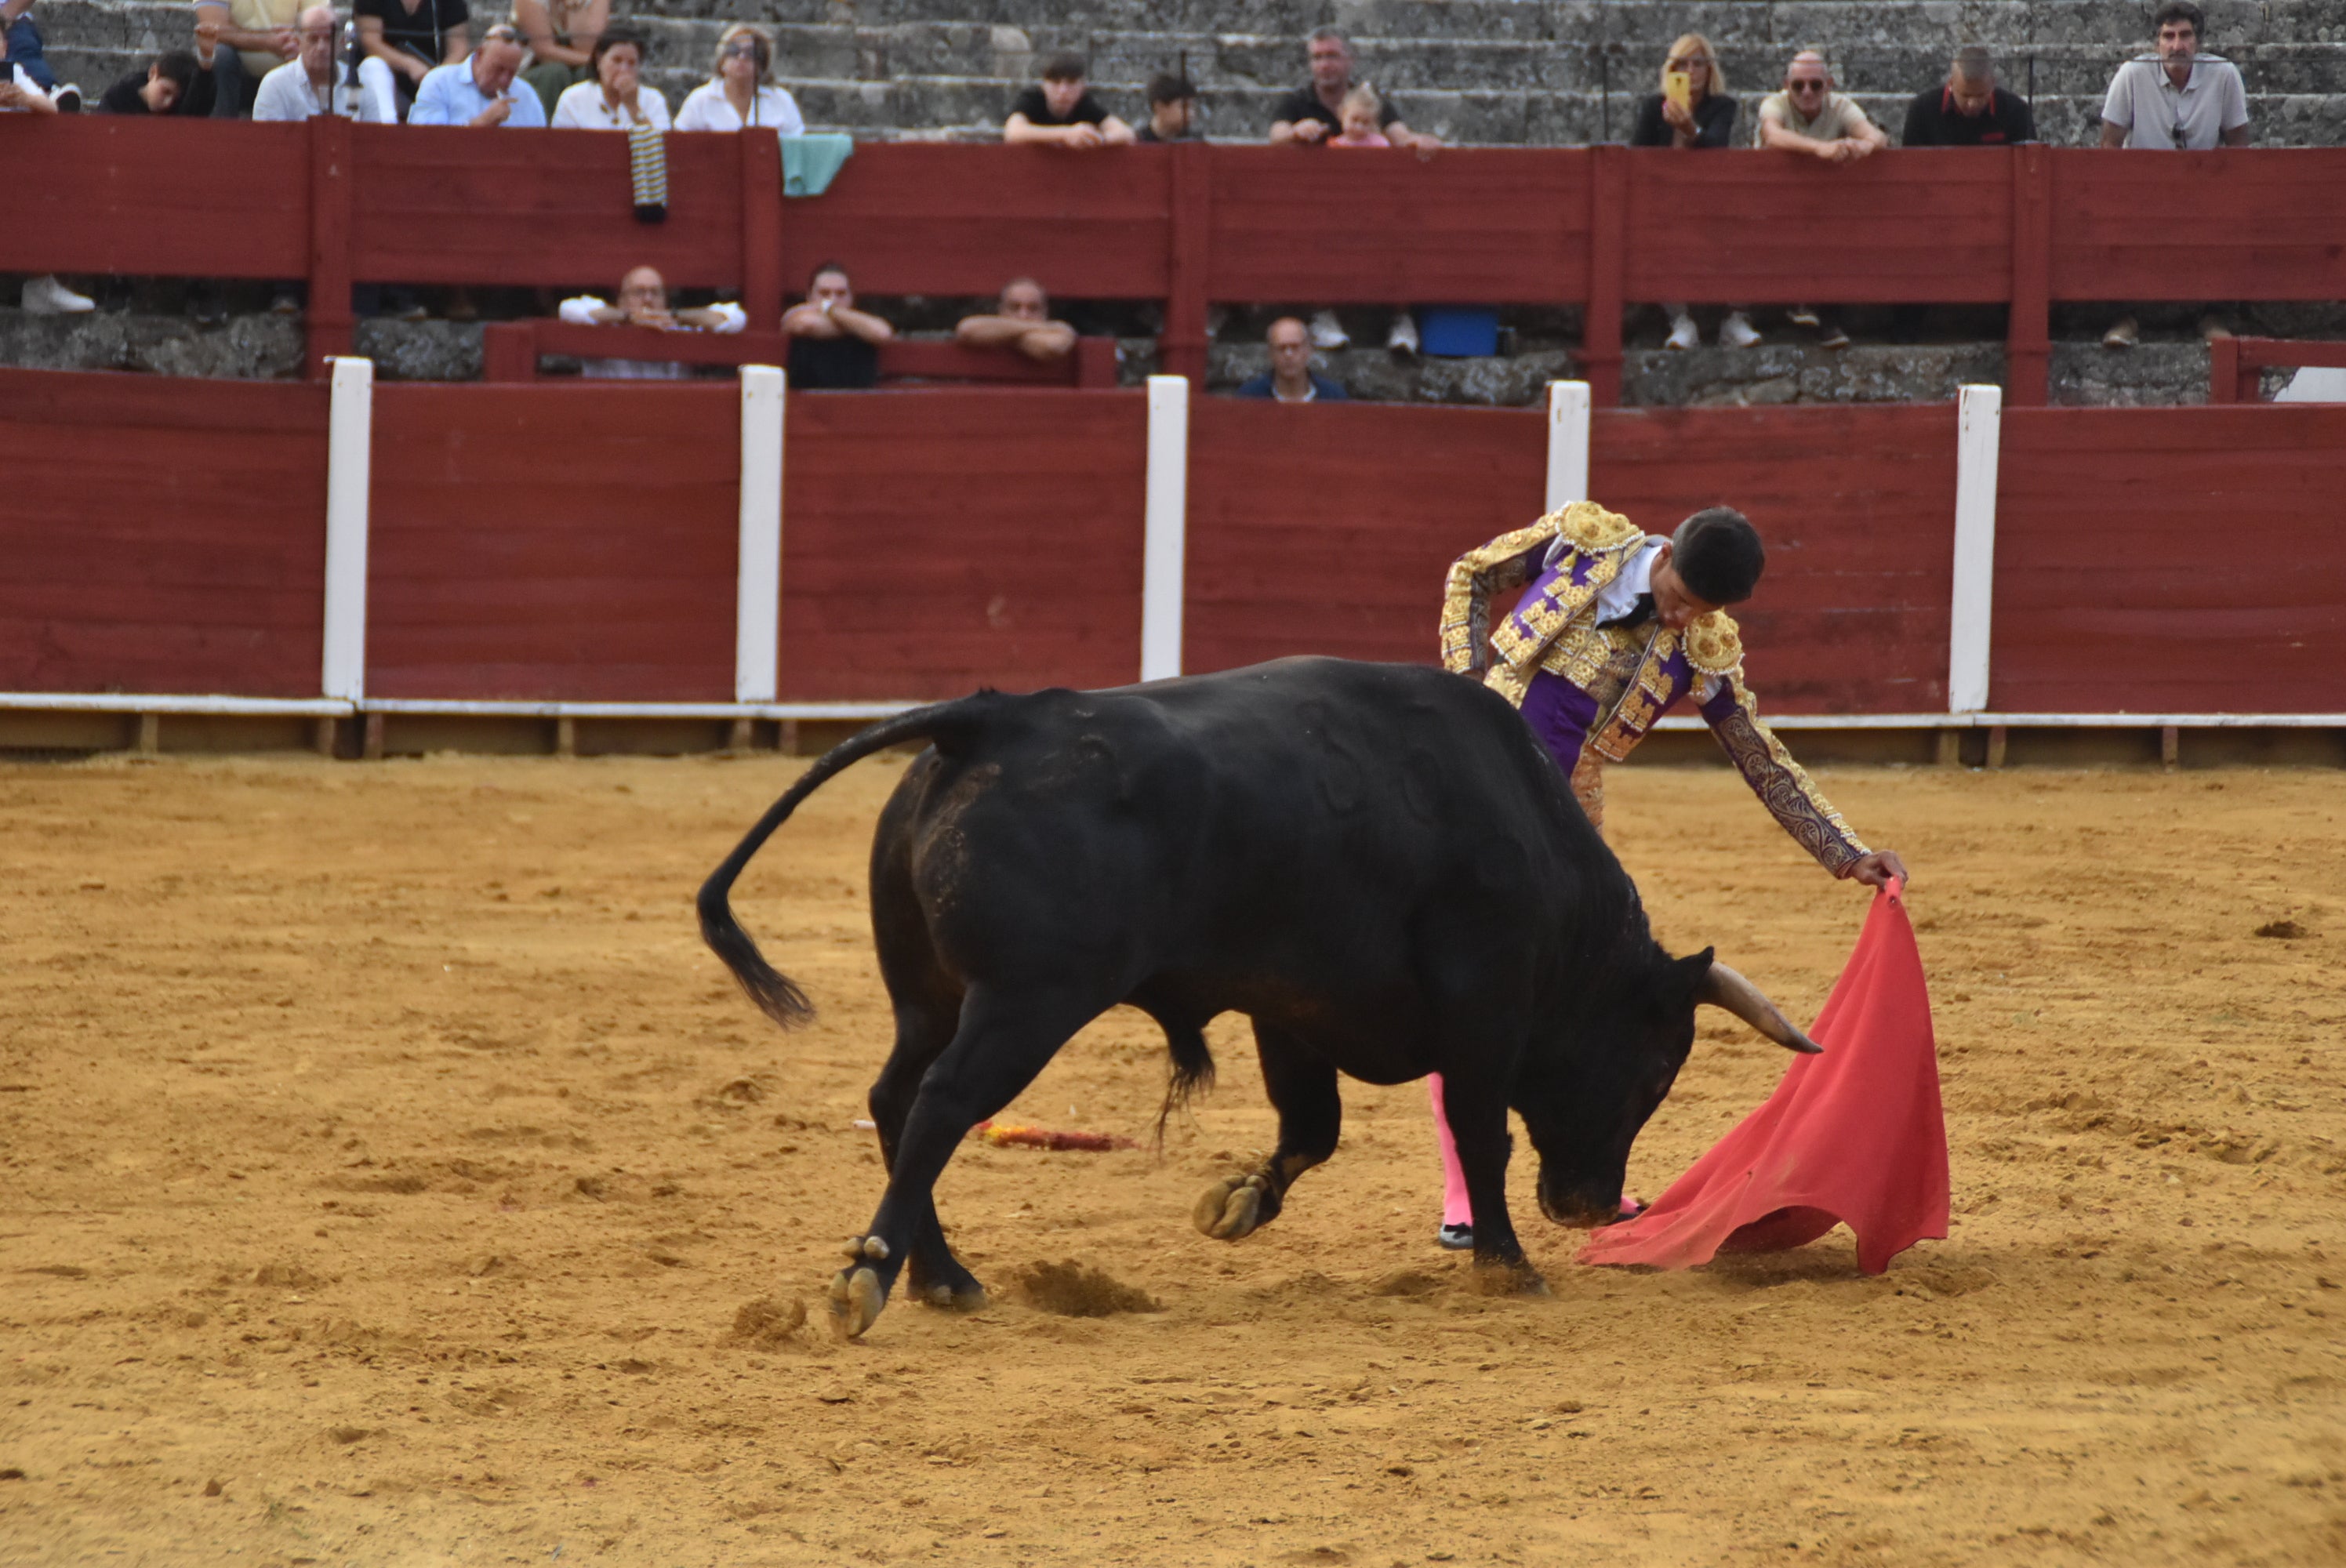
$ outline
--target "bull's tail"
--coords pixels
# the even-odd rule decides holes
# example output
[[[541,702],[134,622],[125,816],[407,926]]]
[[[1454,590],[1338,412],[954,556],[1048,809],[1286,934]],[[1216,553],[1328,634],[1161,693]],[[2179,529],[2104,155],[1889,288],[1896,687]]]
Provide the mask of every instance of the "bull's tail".
[[[1201,1028],[1193,1023],[1169,1022],[1160,1017],[1158,1021],[1165,1032],[1171,1058],[1167,1090],[1155,1126],[1156,1145],[1161,1154],[1167,1123],[1176,1113],[1186,1109],[1193,1096],[1213,1086],[1216,1066]]]
[[[870,754],[906,741],[926,739],[949,753],[974,735],[1001,699],[997,693],[984,690],[972,697],[914,709],[872,725],[825,753],[773,804],[704,883],[696,899],[702,938],[762,1012],[787,1029],[811,1020],[815,1011],[801,986],[770,965],[736,918],[729,903],[731,887],[750,860],[803,800],[832,777]]]

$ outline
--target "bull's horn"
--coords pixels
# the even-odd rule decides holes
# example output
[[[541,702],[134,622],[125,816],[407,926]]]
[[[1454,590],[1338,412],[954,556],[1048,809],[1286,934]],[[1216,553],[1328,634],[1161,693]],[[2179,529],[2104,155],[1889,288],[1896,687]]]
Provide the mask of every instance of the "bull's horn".
[[[1788,1019],[1754,983],[1727,965],[1714,961],[1697,993],[1697,1003],[1719,1006],[1749,1024],[1760,1033],[1790,1050],[1805,1054],[1821,1054],[1822,1049]]]

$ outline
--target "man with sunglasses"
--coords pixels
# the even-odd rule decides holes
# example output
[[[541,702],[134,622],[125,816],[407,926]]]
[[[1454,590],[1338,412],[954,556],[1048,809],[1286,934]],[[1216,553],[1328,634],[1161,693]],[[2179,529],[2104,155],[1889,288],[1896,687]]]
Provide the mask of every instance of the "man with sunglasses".
[[[1834,90],[1831,76],[1824,56],[1814,51],[1800,51],[1788,65],[1783,88],[1761,100],[1756,146],[1812,156],[1829,164],[1844,165],[1859,162],[1887,145],[1886,136],[1849,97]],[[1808,305],[1795,305],[1787,313],[1792,324],[1819,331],[1821,347],[1838,349],[1849,344],[1847,334]]]
[[[2245,89],[2236,65],[2199,54],[2206,21],[2199,8],[2185,0],[2172,0],[2159,8],[2153,20],[2156,51],[2122,64],[2111,83],[2102,110],[2101,148],[2199,151],[2248,145],[2249,137]],[[2108,349],[2131,349],[2138,340],[2139,323],[2131,313],[2114,324],[2102,341]],[[2203,338],[2229,336],[2229,331],[2211,314],[2198,324]]]

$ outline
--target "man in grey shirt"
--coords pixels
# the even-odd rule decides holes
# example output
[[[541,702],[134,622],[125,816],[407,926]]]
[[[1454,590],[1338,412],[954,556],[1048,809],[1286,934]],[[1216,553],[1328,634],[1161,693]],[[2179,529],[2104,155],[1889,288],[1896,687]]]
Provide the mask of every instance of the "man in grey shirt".
[[[2200,8],[2186,0],[2170,0],[2155,15],[2157,52],[2125,63],[2113,79],[2102,111],[2102,148],[2200,150],[2248,145],[2248,117],[2244,85],[2237,67],[2227,60],[2198,57],[2204,26]]]
[[[2169,0],[2154,15],[2157,53],[2129,60],[2114,76],[2102,110],[2102,148],[2196,151],[2247,145],[2249,139],[2245,90],[2238,67],[2226,60],[2199,57],[2205,19],[2199,8],[2187,0]],[[2102,340],[2106,348],[2127,349],[2137,342],[2139,326],[2134,315],[2116,321]],[[2200,321],[2200,335],[2211,338],[2230,335],[2214,315]]]

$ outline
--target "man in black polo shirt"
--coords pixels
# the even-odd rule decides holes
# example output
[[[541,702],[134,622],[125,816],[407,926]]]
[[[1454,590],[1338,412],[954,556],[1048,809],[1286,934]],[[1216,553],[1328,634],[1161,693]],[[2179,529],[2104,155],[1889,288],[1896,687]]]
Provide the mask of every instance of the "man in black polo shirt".
[[[1135,140],[1131,127],[1106,110],[1087,87],[1087,63],[1078,55],[1060,55],[1045,63],[1040,85],[1024,89],[1015,102],[1004,126],[1005,143],[1045,143],[1076,148],[1130,144]]]
[[[786,369],[792,390],[859,390],[872,387],[878,380],[880,346],[892,340],[892,327],[883,320],[856,308],[852,286],[845,268],[835,261],[821,263],[811,275],[806,300],[785,312],[780,325],[790,340]]]
[[[1957,51],[1944,85],[1918,95],[1909,107],[1902,143],[1906,148],[2003,146],[2037,140],[2028,103],[1995,84],[1993,57],[1984,46],[1969,44]]]
[[[1308,49],[1311,80],[1280,101],[1267,138],[1273,144],[1301,143],[1316,146],[1341,130],[1340,107],[1352,87],[1352,53],[1341,34],[1333,27],[1321,27],[1309,36]],[[1433,148],[1441,145],[1435,137],[1409,129],[1391,97],[1383,97],[1379,115],[1379,130],[1396,147]]]

